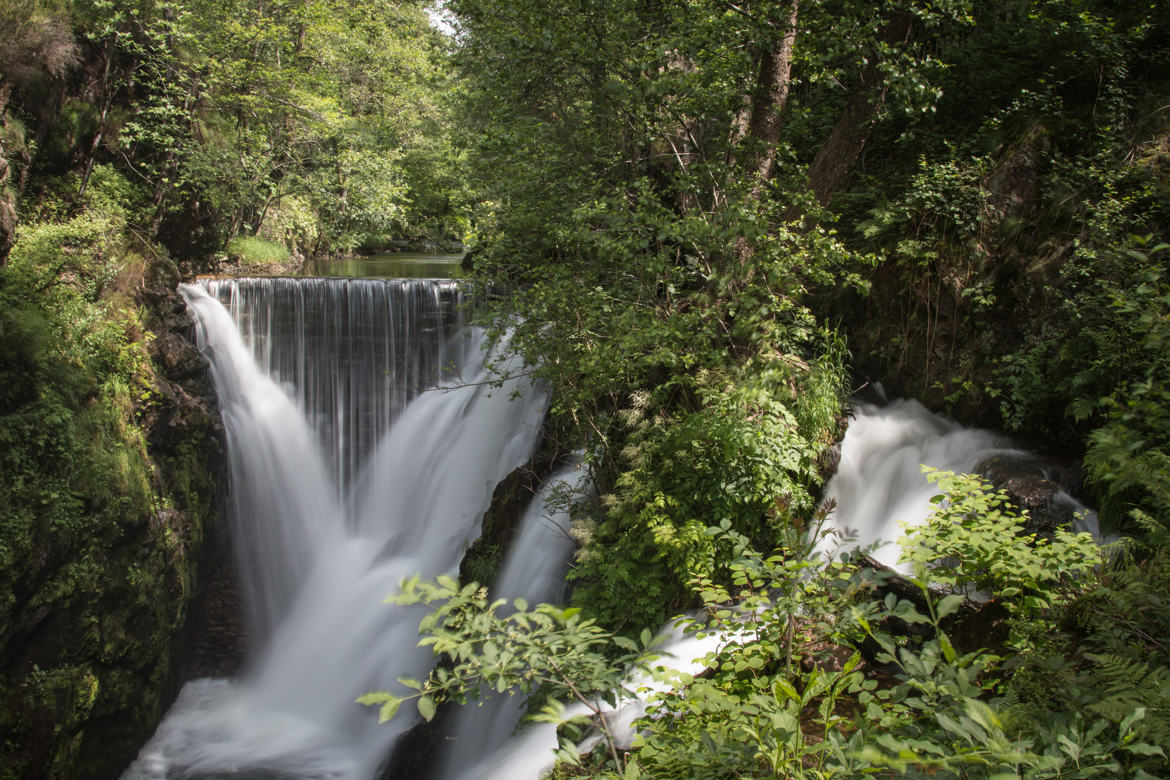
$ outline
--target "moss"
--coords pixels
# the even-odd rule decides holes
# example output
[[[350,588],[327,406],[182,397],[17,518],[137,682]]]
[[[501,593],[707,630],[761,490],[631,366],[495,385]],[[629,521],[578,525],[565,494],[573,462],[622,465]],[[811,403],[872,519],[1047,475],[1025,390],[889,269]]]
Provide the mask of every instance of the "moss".
[[[130,295],[147,277],[170,277],[143,265],[141,254],[129,250],[114,221],[85,214],[66,224],[30,225],[13,251],[11,265],[0,270],[0,322],[5,334],[0,384],[0,404],[0,626],[0,732],[7,735],[0,749],[0,777],[108,777],[123,770],[176,690],[180,637],[199,578],[197,571],[218,516],[222,455],[213,403],[174,385],[150,352],[154,334],[177,309],[173,289],[154,290],[145,307]],[[178,420],[181,428],[161,433]]]

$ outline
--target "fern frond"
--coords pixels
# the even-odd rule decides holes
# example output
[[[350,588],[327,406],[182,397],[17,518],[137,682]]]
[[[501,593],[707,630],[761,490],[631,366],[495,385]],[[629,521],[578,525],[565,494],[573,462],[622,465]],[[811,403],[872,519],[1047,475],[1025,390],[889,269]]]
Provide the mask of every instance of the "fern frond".
[[[1086,654],[1086,658],[1097,664],[1090,676],[1091,690],[1099,691],[1100,698],[1088,705],[1087,709],[1094,714],[1118,724],[1139,708],[1145,708],[1147,715],[1140,724],[1142,735],[1158,744],[1166,744],[1170,739],[1170,669],[1138,659],[1109,654]]]

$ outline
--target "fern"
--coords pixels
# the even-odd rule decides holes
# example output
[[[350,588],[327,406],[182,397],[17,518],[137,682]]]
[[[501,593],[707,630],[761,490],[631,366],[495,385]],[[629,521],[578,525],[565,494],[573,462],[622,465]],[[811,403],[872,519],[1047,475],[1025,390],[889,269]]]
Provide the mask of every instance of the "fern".
[[[1136,658],[1116,655],[1086,654],[1087,658],[1097,664],[1091,673],[1090,690],[1100,691],[1100,698],[1087,706],[1089,711],[1112,722],[1119,723],[1139,709],[1144,708],[1147,715],[1135,726],[1139,735],[1158,744],[1170,744],[1170,668],[1153,666],[1148,662]]]

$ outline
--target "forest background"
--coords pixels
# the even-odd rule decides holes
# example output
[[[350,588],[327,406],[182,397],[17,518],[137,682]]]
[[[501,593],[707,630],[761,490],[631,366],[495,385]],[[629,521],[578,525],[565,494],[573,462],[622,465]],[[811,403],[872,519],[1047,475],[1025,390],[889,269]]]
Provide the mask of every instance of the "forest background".
[[[582,522],[573,598],[586,617],[550,611],[552,636],[584,636],[610,670],[640,631],[689,606],[759,598],[757,642],[727,648],[701,695],[675,701],[632,755],[563,756],[566,772],[664,776],[1165,776],[1170,727],[1166,592],[1170,579],[1170,281],[1170,14],[1162,2],[834,0],[510,2],[451,0],[452,33],[435,31],[422,2],[0,0],[0,437],[4,450],[0,612],[5,772],[13,776],[108,774],[123,767],[173,691],[178,641],[215,526],[214,409],[193,412],[171,342],[174,282],[203,270],[286,268],[315,256],[412,241],[464,241],[474,252],[477,282],[512,291],[493,311],[523,318],[512,339],[555,391],[550,428],[567,447],[586,445],[603,500]],[[851,391],[867,379],[1082,463],[1081,490],[1126,544],[1105,563],[1058,533],[1025,546],[1013,511],[970,480],[943,478],[951,496],[922,544],[972,565],[953,576],[920,564],[920,597],[890,598],[854,563],[809,578],[800,554]],[[439,586],[430,592],[455,625],[476,599]],[[452,646],[483,661],[484,636],[453,634]],[[993,613],[958,598],[971,585],[993,591]],[[419,710],[462,689],[430,679]],[[470,666],[468,680],[490,671],[518,685],[518,669]],[[826,648],[849,648],[848,662],[831,667]]]

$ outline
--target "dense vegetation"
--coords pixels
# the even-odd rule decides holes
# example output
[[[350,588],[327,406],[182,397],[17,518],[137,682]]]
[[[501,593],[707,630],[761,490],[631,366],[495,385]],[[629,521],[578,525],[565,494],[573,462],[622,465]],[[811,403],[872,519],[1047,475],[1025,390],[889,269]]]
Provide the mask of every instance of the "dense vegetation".
[[[418,584],[400,598],[434,603],[434,644],[453,664],[417,687],[419,712],[491,684],[607,696],[645,645],[643,631],[692,606],[750,636],[722,649],[708,678],[680,680],[632,751],[562,752],[562,774],[691,777],[1015,776],[1071,777],[1165,776],[1170,710],[1165,594],[1170,581],[1170,287],[1170,8],[1139,0],[587,0],[563,6],[529,0],[448,0],[456,31],[446,39],[429,26],[423,2],[311,0],[0,0],[0,442],[4,442],[0,604],[3,772],[11,776],[109,774],[157,715],[170,669],[159,663],[183,619],[208,502],[207,419],[167,438],[159,424],[184,404],[169,379],[189,371],[160,353],[167,286],[229,254],[243,268],[406,240],[468,240],[501,324],[554,390],[553,427],[587,450],[603,500],[579,511],[573,609],[542,606],[499,618],[474,587]],[[942,476],[949,497],[911,546],[916,576],[899,582],[854,564],[809,561],[807,540],[852,387],[867,378],[1083,460],[1085,492],[1127,544],[1106,563],[1076,538],[1030,539],[1006,501],[968,478]],[[982,608],[965,595],[975,587],[994,595]],[[926,565],[942,555],[961,562],[953,571]],[[396,707],[403,692],[368,699]]]
[[[458,238],[461,191],[444,124],[447,79],[436,35],[419,4],[407,3],[165,2],[161,0],[95,0],[64,5],[53,2],[21,3],[5,0],[2,17],[7,34],[0,55],[4,63],[5,150],[11,166],[8,185],[18,191],[26,221],[41,200],[61,208],[78,208],[96,167],[107,166],[135,202],[132,225],[148,241],[158,241],[186,260],[221,251],[234,238],[245,258],[256,253],[256,236],[301,254],[348,250],[393,239]]]
[[[1170,232],[1170,10],[1159,2],[753,0],[741,3],[602,0],[552,8],[538,1],[450,0],[457,20],[454,60],[464,80],[473,187],[484,194],[472,221],[481,275],[514,291],[498,311],[523,315],[512,338],[555,388],[554,415],[588,448],[603,500],[579,510],[573,610],[541,607],[502,617],[469,585],[413,583],[400,600],[432,603],[426,638],[450,663],[426,681],[367,699],[391,712],[408,697],[429,717],[438,701],[475,695],[483,681],[500,690],[550,689],[569,699],[611,699],[640,648],[632,639],[684,608],[704,605],[718,625],[742,625],[748,638],[725,646],[709,679],[681,681],[627,753],[613,745],[581,761],[565,743],[563,776],[777,777],[1070,777],[1165,776],[1168,704],[1165,587],[1167,579],[1167,266]],[[808,562],[806,539],[851,382],[867,375],[963,416],[1084,458],[1084,493],[1099,504],[1108,529],[1128,539],[1107,562],[1072,538],[1029,539],[1007,501],[968,479],[943,478],[949,497],[910,548],[917,575],[899,584],[856,565]],[[955,570],[926,565],[947,557],[960,561]],[[983,605],[966,597],[978,588],[993,596]]]

